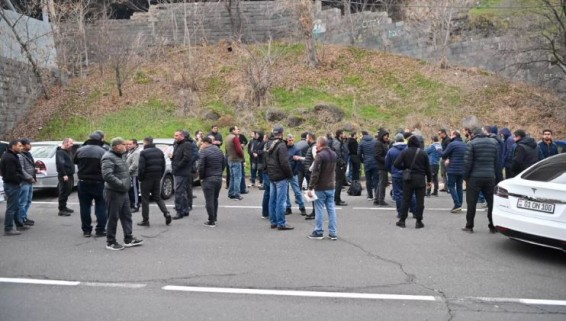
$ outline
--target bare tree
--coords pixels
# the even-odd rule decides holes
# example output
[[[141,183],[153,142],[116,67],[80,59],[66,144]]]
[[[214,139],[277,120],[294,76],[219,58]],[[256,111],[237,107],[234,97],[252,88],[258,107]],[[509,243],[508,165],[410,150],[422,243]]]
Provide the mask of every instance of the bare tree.
[[[283,0],[286,8],[289,9],[298,20],[300,31],[305,44],[307,58],[307,62],[310,67],[316,67],[320,64],[313,32],[315,19],[314,16],[314,6],[312,0]]]
[[[224,3],[229,16],[230,20],[232,35],[233,40],[240,42],[242,37],[242,31],[243,33],[242,26],[243,28],[242,14],[240,8],[240,0],[224,0]]]

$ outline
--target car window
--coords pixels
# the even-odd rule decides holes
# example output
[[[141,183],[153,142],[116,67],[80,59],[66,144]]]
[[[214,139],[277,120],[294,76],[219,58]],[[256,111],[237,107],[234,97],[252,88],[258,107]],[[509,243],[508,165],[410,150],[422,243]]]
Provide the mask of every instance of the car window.
[[[538,163],[523,173],[520,178],[533,181],[549,182],[562,184],[566,184],[566,154],[560,154],[555,156],[548,158]]]
[[[49,158],[53,157],[56,151],[57,146],[51,145],[33,145],[32,143],[32,147],[30,151],[30,152],[34,158]]]

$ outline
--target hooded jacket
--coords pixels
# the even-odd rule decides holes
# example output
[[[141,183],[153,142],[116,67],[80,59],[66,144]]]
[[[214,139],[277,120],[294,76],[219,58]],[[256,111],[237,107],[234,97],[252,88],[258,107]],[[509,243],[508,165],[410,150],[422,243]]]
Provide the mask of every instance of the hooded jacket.
[[[503,163],[505,168],[509,168],[511,167],[512,159],[513,147],[515,143],[511,131],[507,128],[501,128],[503,129],[499,130],[499,135],[504,137],[503,138],[503,152],[502,150]]]
[[[433,142],[426,150],[426,151],[429,157],[429,161],[431,165],[438,165],[441,157],[442,157],[442,146],[440,142]]]
[[[393,166],[393,164],[402,151],[407,148],[407,144],[403,142],[395,142],[388,151],[385,158],[385,166],[386,170],[390,172],[393,178],[402,178],[402,170],[398,169],[397,167]]]
[[[79,180],[96,181],[103,181],[101,169],[101,159],[106,151],[102,146],[102,142],[100,140],[88,139],[77,151],[73,159],[78,168],[78,176]]]
[[[288,153],[287,147],[284,141],[276,138],[267,142],[266,147],[266,152],[264,152],[265,161],[268,173],[269,179],[274,182],[279,181],[283,179],[291,179],[293,176],[289,162]]]
[[[375,151],[376,153],[376,140],[372,136],[368,135],[364,135],[358,147],[358,154],[360,158],[364,165],[365,171],[375,169],[377,168],[376,156]]]
[[[516,142],[514,153],[512,159],[511,169],[514,177],[515,176],[527,168],[539,161],[539,154],[538,147],[535,141],[532,137],[525,137]]]
[[[376,165],[378,170],[385,170],[385,157],[389,148],[389,144],[384,141],[384,137],[389,135],[389,132],[383,130],[378,132],[378,138],[376,144],[376,153],[375,151]]]

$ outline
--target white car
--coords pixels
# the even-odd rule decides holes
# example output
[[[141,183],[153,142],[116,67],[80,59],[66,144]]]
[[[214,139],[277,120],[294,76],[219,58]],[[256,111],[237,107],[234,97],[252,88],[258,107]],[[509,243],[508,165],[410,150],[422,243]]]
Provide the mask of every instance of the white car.
[[[559,154],[536,163],[512,179],[505,180],[499,183],[494,193],[493,221],[498,231],[512,239],[547,247],[558,249],[566,252],[566,154]]]

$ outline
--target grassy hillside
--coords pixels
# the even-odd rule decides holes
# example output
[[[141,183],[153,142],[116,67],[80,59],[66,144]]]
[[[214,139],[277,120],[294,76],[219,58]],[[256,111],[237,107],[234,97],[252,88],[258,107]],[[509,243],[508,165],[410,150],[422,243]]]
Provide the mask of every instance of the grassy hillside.
[[[103,129],[109,137],[118,136],[142,138],[147,135],[171,138],[175,129],[182,128],[208,130],[213,123],[219,125],[224,133],[230,125],[240,126],[246,134],[255,129],[269,129],[276,123],[284,125],[289,132],[297,134],[306,130],[324,133],[341,128],[374,132],[381,126],[392,130],[403,128],[418,128],[427,136],[435,133],[440,127],[461,129],[464,116],[475,115],[485,124],[495,124],[501,127],[524,128],[538,137],[541,130],[548,127],[556,131],[558,136],[565,137],[566,104],[542,89],[506,81],[492,74],[477,69],[459,68],[440,70],[434,66],[421,61],[379,52],[350,47],[326,46],[318,48],[322,65],[314,70],[306,66],[302,46],[279,43],[272,46],[268,56],[266,46],[236,47],[229,51],[226,44],[193,48],[171,48],[152,61],[138,67],[124,86],[124,96],[118,96],[112,72],[94,66],[87,78],[73,78],[67,86],[54,88],[54,98],[48,101],[40,101],[24,122],[18,125],[11,136],[16,137],[28,136],[36,140],[61,139],[69,136],[82,141],[94,129]],[[262,71],[271,84],[266,100],[257,107],[253,102],[250,82],[244,71],[251,66],[259,66],[267,55],[273,63],[272,69]],[[344,114],[344,119],[337,121],[325,112],[315,112],[315,105],[336,105]],[[266,115],[275,113],[283,114],[283,119],[269,122]]]

